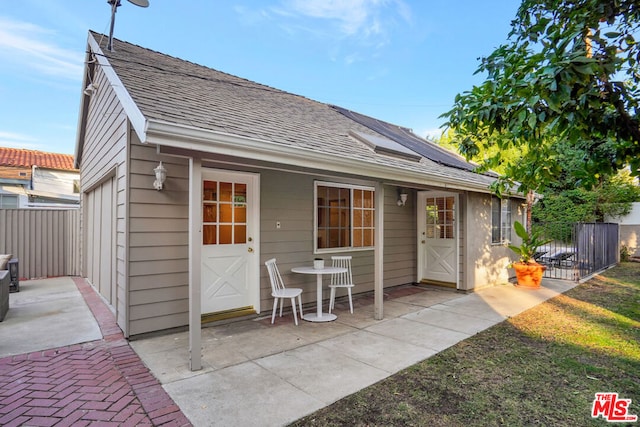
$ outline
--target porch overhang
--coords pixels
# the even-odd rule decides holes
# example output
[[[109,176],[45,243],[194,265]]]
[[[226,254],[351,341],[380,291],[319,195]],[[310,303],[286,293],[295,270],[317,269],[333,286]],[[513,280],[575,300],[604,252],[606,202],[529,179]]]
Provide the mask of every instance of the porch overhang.
[[[189,366],[192,371],[202,370],[201,339],[201,330],[202,326],[201,315],[201,291],[202,281],[201,270],[202,212],[201,204],[203,175],[202,168],[202,160],[196,156],[190,156],[189,161],[189,237],[188,241],[189,263]],[[375,217],[374,258],[374,319],[383,320],[384,278],[384,199],[384,182],[377,180],[375,186],[375,205],[376,213]]]
[[[458,178],[442,176],[426,171],[412,170],[375,163],[329,153],[284,143],[181,125],[155,120],[147,120],[143,137],[140,142],[194,152],[209,153],[219,156],[223,155],[296,167],[317,169],[320,164],[324,171],[363,176],[369,179],[381,180],[387,182],[396,182],[446,189],[487,193],[492,192],[486,183],[466,182]]]

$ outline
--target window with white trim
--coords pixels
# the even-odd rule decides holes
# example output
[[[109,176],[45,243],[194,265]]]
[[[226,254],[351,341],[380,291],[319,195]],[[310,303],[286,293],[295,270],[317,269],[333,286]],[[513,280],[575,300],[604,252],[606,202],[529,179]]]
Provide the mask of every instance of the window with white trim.
[[[328,252],[332,250],[369,249],[374,247],[375,217],[374,188],[354,185],[322,182],[315,182],[315,252]]]
[[[18,207],[18,196],[16,195],[0,194],[0,209],[17,209]]]
[[[492,195],[492,213],[491,217],[492,223],[492,244],[503,244],[511,242],[511,205],[509,199],[501,199]]]

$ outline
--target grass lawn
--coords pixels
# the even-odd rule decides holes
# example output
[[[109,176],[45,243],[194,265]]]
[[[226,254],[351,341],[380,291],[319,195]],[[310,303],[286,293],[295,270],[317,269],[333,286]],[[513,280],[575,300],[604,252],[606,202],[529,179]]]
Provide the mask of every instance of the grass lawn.
[[[579,426],[626,425],[622,423],[609,424],[602,417],[593,420],[591,413],[595,392],[617,392],[620,398],[632,399],[628,414],[640,415],[640,263],[624,263],[555,298],[480,333],[428,359],[295,422],[292,426],[481,426],[492,425],[519,426]],[[628,425],[640,426],[640,421]]]

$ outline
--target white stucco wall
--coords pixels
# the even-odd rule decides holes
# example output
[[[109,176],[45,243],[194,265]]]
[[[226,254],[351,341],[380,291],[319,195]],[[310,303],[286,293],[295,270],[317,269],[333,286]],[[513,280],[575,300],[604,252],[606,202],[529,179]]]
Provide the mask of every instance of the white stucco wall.
[[[628,215],[620,217],[613,217],[607,216],[605,219],[606,222],[610,222],[617,223],[621,225],[640,225],[640,202],[632,203],[632,208],[630,213]]]
[[[631,212],[627,215],[623,217],[617,217],[607,218],[607,221],[617,223],[620,225],[620,245],[625,247],[628,249],[631,256],[640,257],[640,202],[633,203]]]
[[[466,217],[467,243],[465,247],[465,280],[463,284],[463,289],[480,289],[484,287],[508,282],[512,270],[506,267],[514,258],[513,252],[505,245],[491,243],[491,195],[470,193],[467,198],[467,213]],[[511,201],[512,223],[517,220],[523,223],[524,213],[521,204],[515,199]],[[514,244],[519,244],[519,238],[512,232],[512,239]]]
[[[80,175],[79,171],[67,171],[57,170],[35,167],[32,176],[32,190],[40,191],[65,195],[74,195],[79,196],[79,192],[74,192],[74,181],[78,181],[80,179]]]

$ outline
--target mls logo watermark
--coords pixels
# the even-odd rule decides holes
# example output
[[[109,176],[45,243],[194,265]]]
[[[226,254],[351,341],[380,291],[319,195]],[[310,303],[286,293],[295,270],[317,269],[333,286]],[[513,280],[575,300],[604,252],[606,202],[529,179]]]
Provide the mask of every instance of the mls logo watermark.
[[[629,406],[631,403],[631,399],[618,398],[618,393],[608,392],[603,393],[596,393],[593,403],[591,416],[594,418],[601,416],[608,422],[634,422],[638,420],[638,415],[629,414]]]

